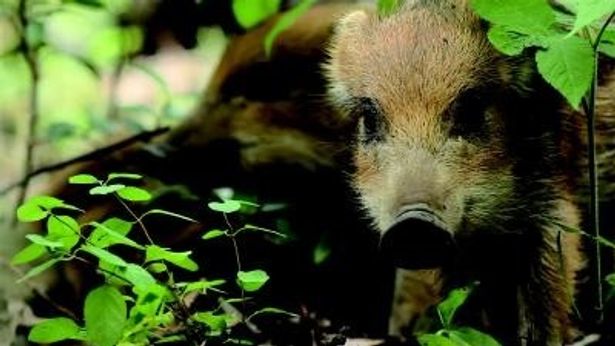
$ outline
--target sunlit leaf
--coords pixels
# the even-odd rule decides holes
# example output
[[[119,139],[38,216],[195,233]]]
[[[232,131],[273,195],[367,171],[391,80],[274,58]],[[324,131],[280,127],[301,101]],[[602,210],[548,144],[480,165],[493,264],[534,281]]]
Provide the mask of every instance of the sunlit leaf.
[[[438,314],[439,314],[442,325],[447,328],[451,325],[454,318],[456,312],[461,305],[465,302],[472,290],[474,286],[465,287],[452,290],[448,295],[447,298],[437,305]]]
[[[46,238],[38,234],[29,234],[25,236],[28,240],[29,240],[35,244],[36,244],[52,249],[54,249],[63,247],[62,243],[58,241],[53,241]]]
[[[225,231],[224,231],[216,229],[206,232],[202,237],[202,239],[206,240],[215,238],[226,235],[225,234]]]
[[[80,238],[80,227],[76,220],[70,216],[60,215],[52,215],[47,221],[47,230],[48,234],[47,238],[61,243],[64,250],[69,251],[77,244]]]
[[[471,4],[474,9],[481,17],[494,24],[503,25],[517,32],[530,35],[536,35],[547,34],[552,26],[555,24],[555,13],[545,0],[472,0]]]
[[[80,249],[96,257],[100,260],[108,263],[114,265],[120,266],[124,266],[124,267],[128,265],[128,263],[118,256],[104,249],[89,245],[83,245]]]
[[[47,251],[45,247],[38,244],[30,244],[13,256],[11,260],[11,264],[16,265],[28,263],[34,260],[39,258],[47,253]]]
[[[22,282],[35,276],[40,274],[50,268],[58,262],[61,260],[59,259],[56,258],[49,260],[37,266],[30,269],[23,277],[18,280],[18,282]]]
[[[41,220],[45,218],[49,214],[48,211],[44,210],[37,205],[31,203],[27,203],[20,206],[17,210],[17,219],[21,222],[32,222]]]
[[[463,327],[449,331],[449,338],[454,341],[458,342],[459,344],[471,346],[477,345],[484,346],[502,346],[499,342],[489,335],[479,331],[475,329]]]
[[[250,271],[239,271],[237,274],[237,281],[240,287],[242,287],[245,291],[250,292],[256,291],[260,289],[269,279],[268,275],[265,271],[261,270],[254,270]]]
[[[71,184],[95,184],[99,183],[99,181],[95,176],[87,174],[78,174],[80,175],[75,175],[70,177],[68,181]]]
[[[577,32],[588,25],[615,12],[615,0],[582,0],[576,2],[576,18],[573,29],[571,33],[572,34]]]
[[[146,190],[137,187],[127,186],[117,191],[118,195],[123,199],[134,202],[141,202],[150,200],[152,197],[150,193]]]
[[[177,266],[190,271],[194,271],[198,270],[198,264],[192,260],[189,256],[191,255],[192,251],[180,252],[173,252],[155,245],[147,245],[146,248],[146,262],[156,261],[161,260],[171,263]]]
[[[144,249],[144,247],[131,239],[124,235],[130,231],[132,224],[117,218],[106,220],[107,225],[96,222],[90,224],[96,227],[95,231],[90,235],[89,240],[90,245],[96,246],[102,248],[117,244],[123,244],[138,249]],[[120,230],[119,232],[114,229],[115,228]],[[111,224],[111,227],[106,226]]]
[[[282,32],[286,30],[294,24],[298,19],[302,15],[310,9],[310,7],[316,3],[316,0],[301,0],[297,5],[288,11],[281,15],[274,25],[267,34],[265,38],[264,43],[265,49],[267,56],[271,55],[272,50],[276,39]]]
[[[120,184],[110,184],[112,185],[98,186],[93,188],[88,191],[92,195],[107,195],[121,190],[125,188],[127,186]]]
[[[203,323],[209,327],[212,331],[219,332],[223,331],[227,327],[226,320],[226,314],[215,314],[212,312],[200,312],[193,315],[194,320]]]
[[[576,36],[573,36],[568,38],[552,42],[548,49],[536,52],[536,60],[539,71],[546,81],[566,97],[571,106],[577,108],[582,98],[589,89],[593,78],[594,60],[594,55],[592,46],[586,40]]]
[[[208,206],[211,210],[224,213],[233,213],[239,211],[241,208],[241,203],[237,201],[233,200],[226,200],[223,202],[212,202],[208,203]]]
[[[232,6],[233,12],[238,23],[244,28],[248,29],[256,25],[277,12],[281,4],[281,0],[232,0]]]
[[[124,244],[139,248],[141,248],[140,245],[136,246],[134,242],[126,237],[133,227],[132,223],[119,218],[113,217],[101,223],[94,222],[90,224],[95,225],[95,228],[88,238],[89,245],[90,244],[97,247],[104,248],[117,244]]]
[[[138,174],[130,173],[110,173],[107,178],[107,182],[116,179],[122,179],[137,180],[142,179],[143,176]]]
[[[121,293],[114,287],[105,285],[92,290],[86,297],[84,308],[84,313],[85,325],[87,333],[87,339],[89,343],[95,346],[115,346],[120,339],[123,333],[123,329],[126,322],[127,310],[126,303]]]
[[[36,324],[32,329],[28,335],[28,340],[32,342],[41,343],[51,343],[69,339],[78,340],[82,339],[81,330],[79,326],[71,319],[62,317],[48,319]]]

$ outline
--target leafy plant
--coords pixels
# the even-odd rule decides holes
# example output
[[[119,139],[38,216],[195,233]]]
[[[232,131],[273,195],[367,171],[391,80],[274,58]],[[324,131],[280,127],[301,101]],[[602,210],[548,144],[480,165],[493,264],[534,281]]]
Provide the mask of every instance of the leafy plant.
[[[457,311],[465,302],[468,297],[471,293],[475,285],[470,286],[452,290],[447,297],[437,307],[437,311],[440,323],[442,328],[434,333],[426,333],[418,336],[418,340],[421,346],[498,346],[501,344],[491,336],[473,328],[459,326],[454,323],[454,318]]]
[[[228,214],[239,212],[243,205],[253,203],[230,199],[209,203],[209,208],[223,216],[229,230],[210,230],[201,237],[205,240],[223,236],[231,240],[234,246],[237,265],[236,283],[241,292],[241,298],[228,298],[221,288],[227,284],[224,279],[178,282],[174,280],[176,271],[197,271],[200,265],[193,260],[191,251],[175,251],[155,243],[143,220],[150,215],[156,214],[196,223],[194,219],[177,213],[154,208],[139,215],[128,204],[150,201],[153,197],[147,190],[131,184],[141,179],[140,175],[129,173],[111,173],[104,180],[89,174],[79,174],[69,178],[69,184],[88,186],[90,195],[98,195],[115,199],[134,219],[128,220],[113,216],[104,220],[81,223],[70,214],[84,211],[55,197],[35,196],[18,208],[17,216],[21,222],[46,221],[46,234],[30,234],[25,237],[32,242],[13,257],[13,264],[38,263],[19,280],[28,280],[61,262],[78,261],[90,265],[104,277],[104,283],[90,291],[85,298],[82,321],[62,316],[47,319],[33,327],[28,337],[31,342],[50,343],[66,340],[81,340],[95,346],[130,345],[147,345],[173,341],[183,341],[198,345],[213,339],[223,342],[238,343],[233,336],[233,328],[261,314],[276,314],[295,315],[279,309],[268,306],[254,311],[245,318],[221,310],[222,304],[242,303],[247,299],[246,294],[259,291],[270,278],[263,269],[242,270],[236,238],[242,232],[261,232],[281,236],[279,232],[248,224],[236,229],[229,221]],[[199,310],[191,304],[200,295],[219,295],[220,306],[210,310]],[[131,262],[116,253],[115,247],[128,247],[134,249],[141,262]],[[142,243],[129,237],[134,228],[139,228],[147,241]],[[252,344],[249,340],[242,339],[240,344]]]
[[[598,58],[600,53],[615,58],[615,28],[610,24],[615,17],[615,0],[592,1],[588,0],[568,0],[559,2],[563,10],[554,8],[545,0],[473,0],[472,5],[475,11],[491,24],[488,34],[489,41],[504,54],[513,56],[522,54],[526,48],[534,47],[537,68],[542,77],[563,95],[572,107],[577,108],[582,104],[586,118],[589,168],[588,173],[590,189],[590,220],[591,237],[596,240],[595,246],[596,270],[594,279],[597,287],[596,309],[599,313],[598,319],[602,320],[603,300],[603,291],[602,256],[601,247],[604,243],[599,224],[599,191],[596,146],[595,124],[596,118],[595,109],[599,62]]]

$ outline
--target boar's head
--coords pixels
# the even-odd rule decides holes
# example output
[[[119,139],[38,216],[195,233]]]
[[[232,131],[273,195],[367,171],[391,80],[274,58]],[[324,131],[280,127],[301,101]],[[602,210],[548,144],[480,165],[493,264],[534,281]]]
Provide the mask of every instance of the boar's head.
[[[511,137],[543,136],[544,129],[532,129],[530,102],[528,84],[536,77],[528,63],[499,55],[488,43],[484,28],[464,0],[432,1],[407,1],[398,13],[384,17],[367,10],[350,13],[339,22],[329,49],[330,58],[325,67],[329,82],[329,96],[344,118],[356,122],[356,141],[353,145],[355,171],[351,180],[363,206],[382,235],[382,246],[398,265],[409,269],[438,267],[452,257],[460,240],[482,232],[515,232],[514,227],[502,227],[508,220],[518,217],[523,209],[515,205],[519,178],[516,169],[522,151],[532,151],[532,146],[517,146]],[[523,130],[521,125],[526,119],[530,128]]]

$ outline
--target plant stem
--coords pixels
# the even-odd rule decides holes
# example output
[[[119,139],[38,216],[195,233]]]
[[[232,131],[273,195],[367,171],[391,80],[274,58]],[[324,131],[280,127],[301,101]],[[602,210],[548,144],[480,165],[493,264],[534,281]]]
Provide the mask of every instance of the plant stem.
[[[587,119],[589,172],[590,198],[590,206],[589,215],[590,227],[593,231],[593,236],[598,240],[601,236],[600,225],[599,190],[598,164],[597,159],[595,124],[596,124],[596,93],[598,86],[599,60],[599,54],[598,50],[602,36],[609,24],[615,17],[615,12],[613,12],[602,26],[598,34],[592,44],[594,52],[594,61],[593,78],[586,101],[586,108],[585,110]],[[595,245],[596,267],[597,295],[596,309],[598,316],[598,322],[601,323],[604,316],[604,297],[602,281],[602,258],[601,243],[596,241]]]

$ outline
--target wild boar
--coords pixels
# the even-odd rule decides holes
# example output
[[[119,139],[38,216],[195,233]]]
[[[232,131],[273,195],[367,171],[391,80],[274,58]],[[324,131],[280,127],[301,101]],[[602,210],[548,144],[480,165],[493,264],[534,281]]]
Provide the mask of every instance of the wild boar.
[[[514,58],[504,56],[491,47],[486,37],[486,29],[464,0],[409,1],[396,13],[384,17],[371,10],[355,11],[339,21],[329,48],[330,57],[325,67],[329,82],[329,97],[343,118],[356,124],[356,139],[352,146],[355,168],[351,180],[363,207],[381,234],[381,248],[398,267],[414,270],[425,269],[429,271],[399,273],[398,289],[409,281],[424,281],[423,305],[436,302],[439,287],[475,280],[481,282],[475,294],[481,311],[474,319],[507,345],[559,345],[570,340],[575,333],[570,320],[576,274],[583,264],[578,234],[562,232],[557,223],[579,228],[581,220],[580,181],[584,177],[582,116],[565,107],[561,97],[539,77],[530,56]],[[601,112],[612,114],[615,83],[611,77],[600,97]],[[403,313],[393,311],[394,332],[402,323]],[[422,311],[416,304],[407,304],[405,310]],[[396,295],[403,302],[403,292]]]

